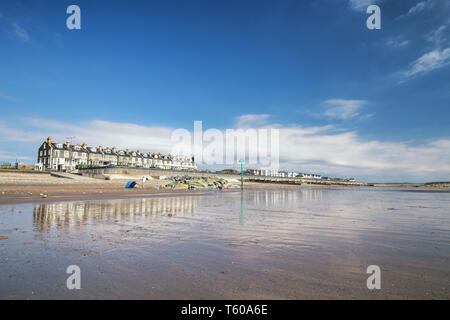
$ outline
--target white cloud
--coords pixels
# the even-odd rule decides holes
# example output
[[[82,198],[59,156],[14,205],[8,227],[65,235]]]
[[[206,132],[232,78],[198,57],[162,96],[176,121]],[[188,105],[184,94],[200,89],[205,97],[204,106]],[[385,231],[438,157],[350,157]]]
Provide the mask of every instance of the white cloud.
[[[395,142],[363,139],[355,130],[338,130],[332,125],[313,127],[270,125],[266,124],[260,127],[276,127],[280,133],[280,169],[313,172],[329,175],[360,178],[375,181],[415,181],[450,180],[450,139],[435,139],[421,145],[411,142]],[[140,150],[166,153],[170,152],[174,143],[170,138],[174,128],[166,127],[146,126],[129,123],[121,123],[98,120],[91,121],[83,124],[74,124],[43,119],[37,119],[14,124],[18,129],[0,123],[0,140],[8,142],[28,142],[32,149],[28,155],[33,155],[38,146],[49,135],[56,141],[64,142],[67,136],[76,136],[74,142],[85,142],[91,145],[115,146],[119,148],[142,149]],[[13,153],[8,149],[10,157],[12,160]],[[267,116],[263,118],[266,122],[270,120]]]
[[[436,49],[427,53],[411,63],[409,68],[399,74],[401,78],[401,82],[430,72],[442,68],[447,67],[450,63],[450,47],[442,50]]]
[[[391,38],[386,41],[386,45],[392,48],[400,48],[406,46],[410,43],[408,40],[403,40],[396,38]]]
[[[20,39],[24,41],[29,41],[30,39],[28,32],[22,27],[19,25],[15,23],[11,23],[11,25],[13,29],[13,33]]]
[[[435,29],[429,33],[428,34],[426,37],[427,40],[431,42],[436,44],[438,46],[446,40],[444,33],[444,32],[447,28],[447,25],[441,25],[441,26]]]
[[[354,130],[340,133],[334,133],[325,131],[310,135],[304,133],[304,128],[300,127],[280,128],[280,162],[283,166],[293,169],[345,176],[367,177],[387,181],[400,181],[397,179],[412,180],[431,180],[450,179],[450,139],[444,139],[432,141],[422,146],[416,146],[406,142],[384,142],[375,140],[363,141]]]
[[[376,4],[381,1],[377,0],[349,0],[349,4],[350,8],[356,11],[364,11],[366,10],[368,6]]]
[[[256,126],[260,126],[266,123],[267,119],[271,116],[267,114],[245,114],[247,115],[242,115],[236,118],[237,122],[236,127],[241,128],[246,128]]]
[[[20,161],[34,161],[35,159],[34,157],[28,156],[19,156],[16,154],[9,152],[0,150],[0,163],[4,161],[15,161],[16,159]]]
[[[20,101],[20,99],[10,96],[6,95],[1,92],[0,93],[0,99],[3,99],[15,102]]]
[[[404,142],[395,142],[363,139],[355,130],[345,130],[337,131],[335,126],[331,125],[314,127],[292,126],[286,126],[266,124],[265,128],[278,128],[280,135],[280,169],[311,172],[337,176],[363,178],[372,181],[396,182],[401,181],[413,181],[450,180],[450,139],[439,139],[431,140],[421,145],[416,144],[412,141]],[[330,104],[339,104],[345,106],[349,117],[356,116],[357,111],[367,102],[364,100],[328,100]]]
[[[335,99],[325,100],[326,110],[322,115],[330,119],[335,119],[346,120],[360,116],[360,112],[363,106],[367,104],[367,101],[363,100],[355,100]]]
[[[25,142],[37,144],[42,143],[50,135],[54,141],[66,142],[66,137],[75,137],[73,142],[81,143],[85,142],[90,145],[116,146],[118,148],[130,148],[152,151],[169,152],[173,143],[170,139],[173,129],[168,127],[151,127],[127,123],[120,123],[96,120],[81,124],[73,124],[43,119],[33,119],[20,124],[28,129],[15,129],[0,122],[0,141],[4,141]]]
[[[422,1],[416,4],[415,6],[411,7],[407,14],[414,14],[422,11],[426,9],[427,8],[429,8],[434,5],[433,1],[431,0],[425,0],[427,1]]]
[[[412,141],[404,142],[395,142],[363,139],[355,130],[345,130],[337,131],[335,126],[331,125],[314,127],[292,126],[283,126],[278,125],[264,125],[265,128],[278,128],[280,135],[280,168],[290,170],[306,172],[315,172],[328,175],[362,178],[371,181],[384,181],[388,182],[409,181],[423,181],[450,180],[450,139],[437,139],[431,140],[421,145],[416,144]],[[354,102],[341,104],[359,106],[364,105],[366,101],[362,100],[353,100]],[[352,101],[352,100],[329,100],[334,101]]]
[[[36,142],[40,141],[39,134],[36,130],[32,131],[12,128],[6,124],[5,123],[5,122],[0,120],[0,141],[26,142]]]
[[[408,16],[416,14],[425,10],[428,9],[432,8],[434,5],[434,1],[432,0],[425,0],[419,2],[415,5],[409,9],[407,13],[401,15],[396,19],[401,19]]]

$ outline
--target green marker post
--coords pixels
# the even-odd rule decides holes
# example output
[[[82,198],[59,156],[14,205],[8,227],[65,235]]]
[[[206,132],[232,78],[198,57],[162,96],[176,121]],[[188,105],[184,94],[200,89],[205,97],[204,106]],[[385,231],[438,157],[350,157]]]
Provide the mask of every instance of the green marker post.
[[[241,164],[241,189],[243,189],[243,167],[244,159],[242,158],[239,160]]]
[[[240,159],[241,167],[241,210],[240,221],[240,225],[243,226],[244,224],[243,204],[243,168],[244,158]]]

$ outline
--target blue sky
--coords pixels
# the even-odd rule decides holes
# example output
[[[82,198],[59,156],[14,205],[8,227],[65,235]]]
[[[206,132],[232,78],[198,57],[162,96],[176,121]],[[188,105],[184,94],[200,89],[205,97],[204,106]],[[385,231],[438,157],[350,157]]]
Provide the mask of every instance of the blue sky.
[[[355,0],[275,1],[248,0],[206,1],[16,1],[1,0],[0,8],[0,160],[11,161],[18,157],[23,163],[35,163],[37,146],[49,135],[59,140],[75,135],[74,141],[145,149],[166,148],[172,128],[192,129],[194,120],[202,120],[205,128],[233,128],[237,126],[276,126],[281,132],[280,164],[287,169],[316,172],[327,175],[351,176],[372,181],[409,181],[450,180],[450,0],[399,1]],[[367,30],[365,10],[370,3],[380,5],[382,17],[382,30]],[[67,30],[66,25],[66,7],[75,3],[81,7],[82,30]]]

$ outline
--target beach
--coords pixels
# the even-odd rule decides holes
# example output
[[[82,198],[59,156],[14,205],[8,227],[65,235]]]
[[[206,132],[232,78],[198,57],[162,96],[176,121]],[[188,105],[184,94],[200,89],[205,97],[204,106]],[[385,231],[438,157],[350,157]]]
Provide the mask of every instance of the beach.
[[[171,194],[203,192],[205,190],[193,190],[161,189],[160,187],[172,182],[164,176],[161,180],[159,177],[149,179],[142,189],[141,176],[119,176],[118,178],[110,180],[82,177],[79,179],[70,179],[54,177],[47,173],[21,172],[0,172],[0,203],[46,202],[51,201],[78,200],[113,199],[134,196],[141,197],[151,194],[163,194],[167,195]],[[299,185],[295,186],[279,184],[250,182],[246,182],[245,187],[249,189],[285,189],[307,187]],[[138,184],[137,188],[130,189],[126,189],[125,186],[128,181],[136,181]],[[312,188],[328,187],[319,185]],[[223,191],[233,191],[231,189]]]
[[[450,299],[450,226],[448,216],[450,205],[450,192],[405,188],[327,187],[246,184],[243,193],[238,189],[224,190],[158,190],[152,187],[165,181],[152,181],[143,189],[124,189],[122,181],[105,181],[77,182],[59,178],[37,181],[43,177],[26,176],[28,180],[0,183],[0,190],[6,193],[0,196],[0,299],[394,299]],[[71,265],[79,266],[81,273],[81,290],[70,290],[66,287],[67,269]],[[375,264],[381,269],[381,290],[369,290],[367,286],[367,268]]]

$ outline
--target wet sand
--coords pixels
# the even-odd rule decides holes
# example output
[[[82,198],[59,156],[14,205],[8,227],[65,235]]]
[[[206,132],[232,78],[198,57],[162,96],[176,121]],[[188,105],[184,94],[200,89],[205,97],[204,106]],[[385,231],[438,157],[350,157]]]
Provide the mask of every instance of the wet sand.
[[[42,181],[28,180],[23,181],[5,182],[0,181],[0,204],[13,203],[43,202],[79,200],[112,199],[153,196],[155,195],[188,194],[204,193],[210,190],[172,190],[158,189],[157,185],[165,185],[171,181],[153,179],[147,182],[143,188],[140,186],[134,189],[127,189],[124,187],[127,181],[110,181],[93,179],[88,182],[79,182],[66,179],[56,178],[46,179]],[[245,182],[245,189],[295,189],[305,187],[303,186],[295,186],[263,183]],[[318,186],[315,188],[330,188],[326,186]],[[236,191],[236,189],[229,189],[223,191]],[[214,189],[209,192],[215,192]]]
[[[146,197],[109,200],[101,199],[38,203],[12,203],[0,205],[0,236],[9,237],[0,241],[0,299],[131,299],[439,299],[450,299],[450,227],[449,222],[450,194],[445,192],[406,192],[396,189],[346,188],[264,188],[259,187],[239,192],[202,192],[164,195],[154,194]],[[81,269],[81,290],[67,290],[66,285],[66,267],[77,264]],[[366,268],[374,264],[381,268],[381,290],[368,290]]]
[[[166,196],[184,194],[193,194],[205,191],[201,190],[194,190],[190,191],[184,190],[171,190],[157,189],[153,186],[147,185],[143,188],[128,189],[124,188],[125,183],[103,184],[98,185],[82,184],[72,184],[68,186],[42,185],[38,185],[16,186],[12,185],[5,187],[0,187],[0,200],[0,204],[45,202],[82,200],[120,199],[124,199],[132,197],[143,197],[159,195]]]

